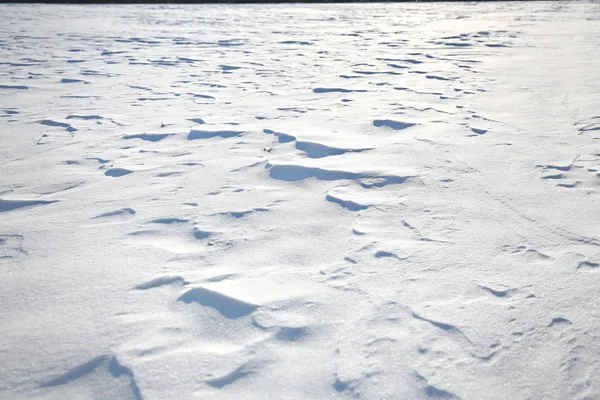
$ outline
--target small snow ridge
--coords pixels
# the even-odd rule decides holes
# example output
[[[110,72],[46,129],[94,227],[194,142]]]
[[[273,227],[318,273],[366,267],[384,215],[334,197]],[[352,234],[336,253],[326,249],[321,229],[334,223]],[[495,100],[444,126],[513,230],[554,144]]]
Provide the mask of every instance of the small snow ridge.
[[[531,261],[551,261],[555,259],[534,249],[529,248],[526,246],[522,245],[515,248],[511,248],[510,246],[504,246],[503,249],[505,251],[509,251],[513,254],[522,256]]]
[[[258,212],[267,212],[270,210],[267,208],[256,208],[252,209],[243,211],[234,211],[222,212],[218,214],[220,215],[224,215],[232,217],[237,219],[242,218],[250,214]]]
[[[30,207],[40,205],[44,205],[54,203],[59,201],[57,200],[50,201],[38,200],[8,200],[0,199],[0,213],[10,211],[17,209],[26,207]]]
[[[482,135],[486,133],[487,133],[487,131],[486,129],[482,129],[476,128],[471,127],[471,131],[476,134],[478,135]]]
[[[473,45],[470,43],[452,42],[447,42],[442,44],[446,45],[444,46],[459,47],[468,47]]]
[[[378,251],[374,254],[375,258],[395,258],[399,260],[403,260],[399,256],[394,253],[387,251]]]
[[[391,176],[383,176],[365,177],[367,178],[360,181],[360,185],[364,188],[383,187],[387,185],[396,184],[403,184],[411,176],[395,176],[389,175]]]
[[[207,139],[215,137],[227,138],[231,138],[242,134],[245,132],[239,131],[232,131],[228,130],[216,131],[192,130],[191,130],[187,138],[188,140]]]
[[[221,389],[243,378],[256,372],[257,366],[255,362],[250,361],[243,364],[231,372],[223,376],[205,381],[209,386],[219,389]]]
[[[428,79],[439,80],[447,81],[451,79],[449,79],[441,76],[433,75],[426,75],[427,80]]]
[[[94,217],[91,219],[96,219],[112,217],[121,216],[126,216],[135,215],[136,211],[130,208],[125,208],[121,209],[101,214]]]
[[[283,133],[273,131],[273,130],[268,129],[264,129],[263,132],[267,134],[271,134],[275,135],[278,139],[279,143],[286,143],[291,142],[296,140],[296,137],[294,136]]]
[[[104,390],[114,396],[120,398],[132,398],[138,400],[142,399],[141,393],[131,369],[122,365],[118,360],[116,356],[106,355],[100,355],[92,359],[77,366],[63,374],[55,378],[40,385],[41,388],[59,386],[71,383],[92,374],[96,374],[106,381],[103,386]]]
[[[244,44],[244,42],[238,39],[221,39],[223,40],[218,40],[216,44],[219,46],[225,47],[238,46],[243,46]]]
[[[401,130],[409,128],[417,124],[413,123],[410,123],[398,121],[390,120],[385,119],[387,120],[374,120],[372,124],[376,127],[388,127],[394,130]]]
[[[580,268],[587,269],[595,269],[600,267],[600,264],[598,263],[593,262],[589,261],[583,261],[578,264],[577,269],[582,269]]]
[[[104,174],[105,175],[111,177],[120,177],[124,176],[133,172],[133,171],[123,168],[111,168],[107,170],[106,170]]]
[[[205,124],[205,121],[201,118],[192,118],[188,119],[188,120],[197,124]]]
[[[568,319],[561,317],[556,317],[551,320],[551,321],[547,326],[547,327],[551,327],[555,325],[560,325],[564,324],[571,325],[572,323]]]
[[[190,94],[195,98],[201,98],[206,99],[215,100],[215,97],[210,95],[200,94]]]
[[[575,182],[565,183],[559,183],[555,186],[559,187],[572,188],[579,186],[578,185],[582,182],[578,181],[573,181]]]
[[[324,181],[347,180],[359,180],[359,184],[364,188],[381,187],[391,184],[400,184],[405,182],[409,177],[405,176],[385,175],[378,175],[371,173],[362,173],[338,170],[333,170],[289,164],[274,165],[266,162],[265,168],[270,170],[270,174],[271,178],[283,181],[293,182],[311,178]]]
[[[270,176],[275,179],[285,181],[298,181],[310,178],[315,178],[319,180],[331,181],[336,180],[353,180],[365,177],[365,175],[357,173],[345,171],[330,170],[312,167],[307,167],[296,165],[273,165],[267,164],[266,167],[270,167]]]
[[[364,205],[350,200],[346,200],[333,194],[330,193],[326,195],[326,200],[337,204],[344,208],[354,212],[363,210],[367,209],[370,205]]]
[[[418,314],[414,312],[412,312],[412,316],[416,319],[426,322],[427,322],[436,327],[443,330],[448,331],[457,331],[458,329],[453,325],[433,320],[423,317]]]
[[[560,179],[565,179],[566,177],[565,175],[561,174],[553,174],[551,175],[547,175],[542,177],[541,179],[545,180],[549,180],[549,179],[553,180]]]
[[[188,219],[172,218],[161,218],[153,220],[152,220],[147,223],[166,224],[186,223],[189,221]]]
[[[318,88],[314,88],[313,91],[315,93],[336,93],[334,92],[341,93],[362,92],[367,92],[367,90],[358,90],[339,88],[324,88],[320,87]]]
[[[304,151],[309,158],[321,158],[331,156],[340,155],[349,152],[361,152],[372,149],[353,149],[333,147],[325,145],[318,143],[303,141],[296,141],[296,148],[299,150]]]
[[[40,387],[58,386],[66,384],[72,381],[76,380],[89,374],[93,372],[102,365],[107,363],[109,356],[105,355],[94,357],[94,358],[75,367],[63,374],[51,380],[41,384]]]
[[[85,81],[77,79],[63,78],[62,80],[61,78],[61,83],[67,83],[65,84],[74,83],[88,83]]]
[[[189,290],[180,296],[178,300],[188,304],[193,303],[197,303],[205,307],[208,307],[213,309],[223,316],[229,319],[237,319],[249,315],[255,311],[260,306],[243,301],[223,294],[218,292],[201,287],[197,287]]]
[[[206,282],[219,282],[230,279],[236,278],[239,275],[235,274],[223,274],[215,276],[205,279]]]
[[[135,289],[140,290],[146,290],[166,285],[172,285],[176,284],[181,285],[187,285],[188,283],[183,277],[174,275],[176,276],[165,276],[157,278],[145,283],[136,286]]]
[[[174,176],[180,176],[184,174],[183,172],[175,171],[171,171],[173,172],[169,172],[159,173],[153,176],[160,178],[162,178]]]
[[[499,290],[493,289],[489,287],[481,285],[479,285],[480,288],[485,291],[497,297],[502,297],[500,298],[509,297],[517,290],[513,288],[504,290]]]
[[[417,379],[421,384],[425,385],[424,389],[425,395],[429,398],[438,399],[460,400],[460,397],[448,391],[439,388],[430,384],[428,379],[416,372],[415,373]]]
[[[98,120],[103,119],[105,118],[99,115],[70,115],[65,118],[67,119],[72,119],[91,120]]]
[[[135,134],[131,135],[127,135],[123,136],[123,139],[140,139],[145,141],[156,142],[160,141],[172,135],[173,134]]]
[[[356,398],[360,397],[356,391],[357,386],[362,382],[358,379],[341,379],[337,372],[334,375],[335,378],[331,384],[334,390],[339,393],[343,393],[350,398]]]
[[[48,126],[56,127],[60,127],[67,128],[71,127],[71,125],[67,123],[61,122],[56,121],[48,119],[45,119],[40,121],[40,124]]]
[[[285,41],[281,41],[280,44],[289,44],[306,45],[312,45],[312,43],[307,41],[301,41],[287,40]]]
[[[306,327],[285,327],[279,327],[279,328],[275,336],[278,339],[284,341],[296,342],[301,340],[311,334],[310,330]]]
[[[332,147],[317,143],[310,142],[296,141],[296,148],[306,153],[308,157],[313,158],[321,158],[329,156],[345,154],[344,153],[348,150],[339,148]]]
[[[20,112],[13,109],[0,109],[0,112],[4,113],[2,114],[4,115],[0,115],[0,117],[7,117],[12,115],[16,115]]]
[[[224,70],[224,72],[236,70],[241,68],[242,67],[227,65],[221,65],[220,67],[223,72]]]
[[[211,234],[211,232],[204,231],[197,228],[194,228],[193,233],[193,237],[194,235],[195,239],[200,240],[208,238]]]
[[[29,88],[28,86],[22,85],[0,85],[0,89],[4,89],[23,90],[28,90]]]
[[[537,165],[537,167],[544,169],[552,169],[561,171],[565,172],[570,171],[573,166],[572,164],[560,165],[553,165],[550,164],[546,165]]]

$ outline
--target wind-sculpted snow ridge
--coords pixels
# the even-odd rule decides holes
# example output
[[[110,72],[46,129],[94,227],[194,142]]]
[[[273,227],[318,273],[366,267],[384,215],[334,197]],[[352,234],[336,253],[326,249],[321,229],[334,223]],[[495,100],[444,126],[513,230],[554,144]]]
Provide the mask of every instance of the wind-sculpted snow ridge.
[[[0,5],[0,55],[0,399],[327,399],[597,399],[600,391],[598,287],[600,283],[600,96],[600,3],[585,2],[523,2],[358,4],[284,5],[140,5],[132,6]]]

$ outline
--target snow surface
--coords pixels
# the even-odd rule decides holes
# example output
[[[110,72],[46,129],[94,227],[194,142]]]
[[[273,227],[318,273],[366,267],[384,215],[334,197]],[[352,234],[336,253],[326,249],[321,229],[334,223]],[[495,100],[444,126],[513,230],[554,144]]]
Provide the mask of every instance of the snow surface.
[[[109,6],[0,5],[0,399],[38,398],[227,399],[600,399],[600,2],[560,2],[311,5]]]

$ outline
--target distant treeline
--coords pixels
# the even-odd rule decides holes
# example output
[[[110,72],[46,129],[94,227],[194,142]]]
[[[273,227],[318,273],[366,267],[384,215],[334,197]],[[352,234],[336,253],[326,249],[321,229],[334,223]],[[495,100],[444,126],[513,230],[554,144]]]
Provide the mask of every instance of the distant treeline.
[[[488,2],[511,1],[535,1],[533,0],[478,0],[474,1],[464,0],[296,0],[292,1],[272,0],[211,0],[205,1],[181,0],[171,1],[149,0],[111,0],[107,1],[91,0],[63,1],[45,0],[30,1],[32,0],[16,0],[10,1],[0,0],[0,3],[40,3],[63,4],[207,4],[226,3],[257,4],[295,3],[412,3],[451,2],[460,2],[467,3]]]

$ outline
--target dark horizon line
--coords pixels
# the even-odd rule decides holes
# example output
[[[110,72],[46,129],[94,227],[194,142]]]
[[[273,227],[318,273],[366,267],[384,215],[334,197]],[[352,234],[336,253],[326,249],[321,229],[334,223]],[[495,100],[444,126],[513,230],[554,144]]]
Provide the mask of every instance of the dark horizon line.
[[[302,3],[323,4],[346,3],[442,3],[446,3],[450,2],[455,3],[476,3],[499,2],[523,2],[546,1],[557,1],[555,0],[297,0],[289,1],[275,0],[271,1],[267,0],[203,0],[199,1],[189,0],[162,1],[158,0],[111,0],[107,1],[95,0],[78,0],[72,1],[58,0],[43,0],[39,1],[25,0],[16,0],[10,1],[0,0],[1,4],[289,4]]]

